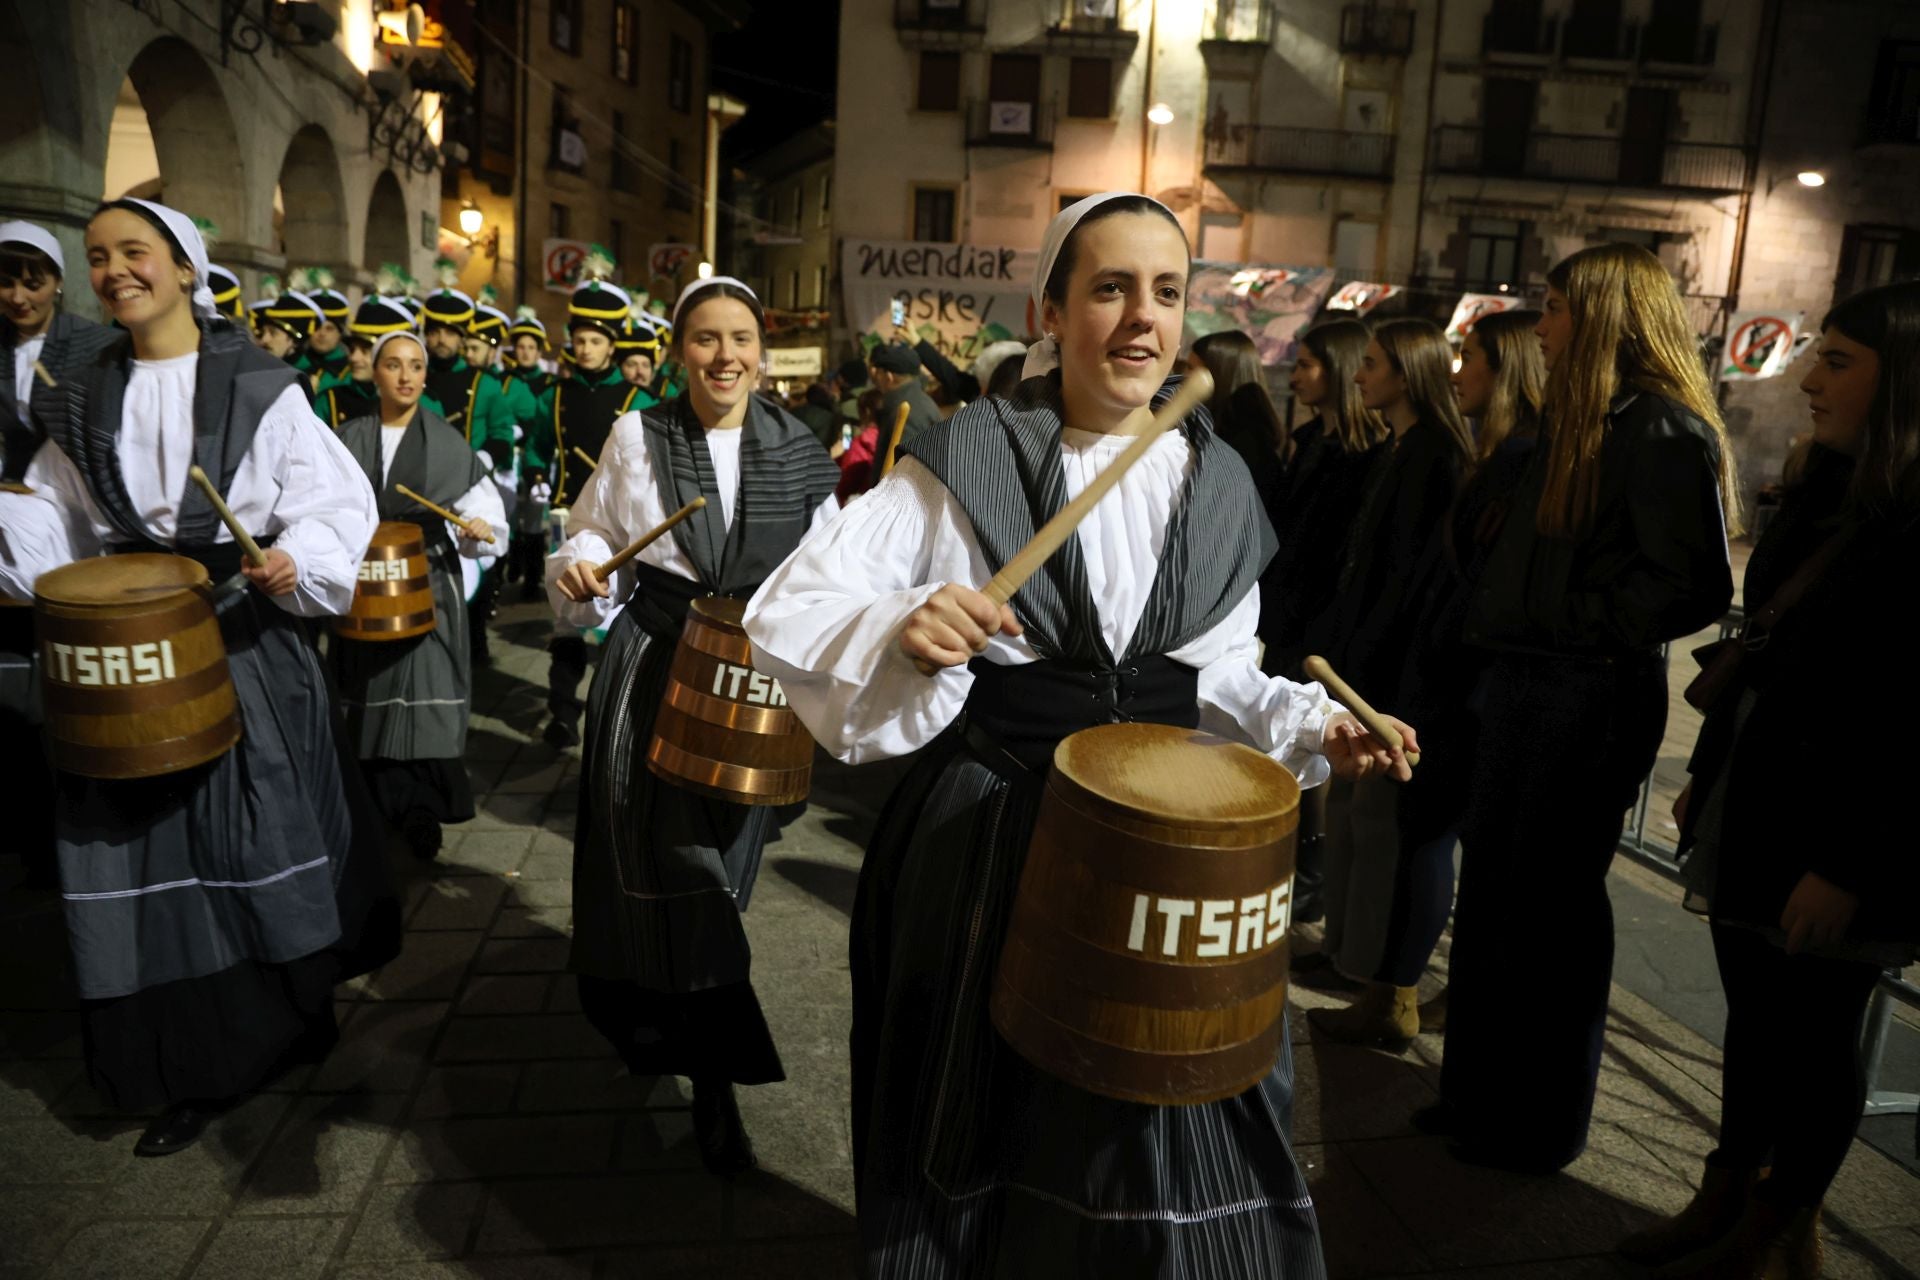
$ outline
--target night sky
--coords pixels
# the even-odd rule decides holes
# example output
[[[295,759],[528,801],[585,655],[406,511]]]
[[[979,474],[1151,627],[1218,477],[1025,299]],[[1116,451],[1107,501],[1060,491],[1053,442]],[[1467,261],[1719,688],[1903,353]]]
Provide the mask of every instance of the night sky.
[[[747,116],[724,136],[723,145],[731,162],[753,155],[812,124],[833,117],[839,20],[839,0],[754,0],[752,16],[740,31],[713,40],[713,86],[751,104]]]

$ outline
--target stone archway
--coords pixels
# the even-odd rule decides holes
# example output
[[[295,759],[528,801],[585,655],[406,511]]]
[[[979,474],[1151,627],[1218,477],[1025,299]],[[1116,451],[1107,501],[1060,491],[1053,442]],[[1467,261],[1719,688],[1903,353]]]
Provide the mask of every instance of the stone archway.
[[[405,195],[400,183],[391,170],[382,170],[375,180],[369,202],[362,265],[369,271],[377,271],[383,264],[392,263],[407,267],[411,261],[411,241]]]
[[[320,126],[310,124],[300,129],[291,139],[282,163],[276,195],[276,228],[279,238],[278,248],[290,267],[320,265],[340,268],[348,263],[345,203],[340,167],[330,137]]]
[[[109,198],[129,194],[129,190],[104,190],[111,174],[133,174],[127,185],[133,193],[155,193],[170,206],[211,222],[220,234],[245,237],[247,175],[236,140],[235,123],[210,65],[184,40],[170,36],[151,41],[133,60],[121,90],[102,177],[103,195]],[[150,144],[151,155],[126,156],[122,147],[141,148]],[[145,172],[157,162],[157,174]]]

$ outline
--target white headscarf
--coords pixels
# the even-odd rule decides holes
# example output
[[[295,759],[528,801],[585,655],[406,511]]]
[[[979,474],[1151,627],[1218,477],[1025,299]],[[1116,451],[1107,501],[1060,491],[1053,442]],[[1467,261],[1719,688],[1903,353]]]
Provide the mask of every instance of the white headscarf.
[[[29,245],[50,258],[59,274],[64,278],[66,271],[62,250],[57,240],[50,232],[36,224],[19,220],[0,222],[0,243],[17,243]]]
[[[1054,217],[1048,226],[1041,245],[1030,295],[1036,320],[1044,314],[1046,285],[1061,250],[1070,234],[1085,216],[1100,205],[1115,199],[1131,197],[1148,200],[1164,209],[1165,204],[1139,193],[1122,191],[1109,191],[1087,197],[1069,206]],[[1022,372],[1023,379],[1045,374],[1060,365],[1058,339],[1050,335],[1028,348]]]
[[[392,331],[379,335],[373,343],[369,359],[376,365],[383,347],[395,339],[404,339],[412,342],[421,349],[423,359],[427,354],[424,344],[420,336],[411,328]]]
[[[141,206],[161,222],[187,256],[194,270],[194,286],[191,298],[191,307],[197,319],[214,320],[219,314],[209,282],[209,257],[203,236],[190,217],[175,209],[148,200],[126,197],[125,202]]]
[[[691,296],[701,291],[720,284],[732,285],[743,291],[758,302],[757,294],[743,281],[730,276],[714,276],[703,279],[696,279],[684,288],[676,301],[672,311],[669,323],[677,331],[679,327],[682,311]]]

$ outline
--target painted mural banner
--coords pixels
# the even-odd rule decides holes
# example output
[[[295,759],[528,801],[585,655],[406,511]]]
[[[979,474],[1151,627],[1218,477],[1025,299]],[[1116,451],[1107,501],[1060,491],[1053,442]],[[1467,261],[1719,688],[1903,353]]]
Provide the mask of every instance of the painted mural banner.
[[[1320,311],[1332,287],[1334,273],[1331,267],[1292,267],[1196,262],[1190,279],[1186,317],[1186,337],[1188,341],[1222,330],[1243,330],[1253,338],[1263,366],[1287,364],[1295,358],[1298,336]]]
[[[1450,342],[1461,343],[1477,322],[1487,315],[1522,308],[1526,300],[1518,294],[1486,294],[1469,293],[1461,295],[1444,334]]]
[[[907,330],[963,366],[980,350],[997,340],[1037,338],[1039,321],[1032,313],[1028,292],[1038,252],[1000,246],[849,239],[841,241],[841,285],[847,325],[865,350],[893,339],[892,303],[902,302]]]
[[[1802,311],[1735,311],[1730,320],[1720,363],[1720,380],[1725,381],[1747,381],[1774,377],[1784,372],[1799,347],[1796,341],[1805,316]]]

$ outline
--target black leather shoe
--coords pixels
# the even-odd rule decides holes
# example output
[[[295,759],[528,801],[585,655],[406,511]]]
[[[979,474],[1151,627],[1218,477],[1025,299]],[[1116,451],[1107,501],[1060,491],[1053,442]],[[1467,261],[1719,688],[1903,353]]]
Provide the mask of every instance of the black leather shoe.
[[[1461,1163],[1529,1176],[1545,1176],[1555,1174],[1574,1158],[1461,1138],[1457,1138],[1448,1145],[1448,1154]]]
[[[436,857],[443,846],[443,831],[438,821],[419,813],[409,814],[402,826],[402,834],[412,855],[422,861],[430,861]]]
[[[577,727],[558,718],[549,720],[542,735],[545,742],[559,750],[579,745],[581,740]]]
[[[139,1156],[156,1157],[174,1154],[191,1146],[199,1140],[207,1125],[221,1113],[224,1107],[198,1102],[182,1102],[172,1106],[148,1126],[136,1143],[135,1152]]]
[[[696,1141],[704,1166],[716,1176],[731,1178],[755,1167],[757,1163],[750,1141],[745,1131],[731,1083],[723,1081],[694,1080],[692,1116]]]

